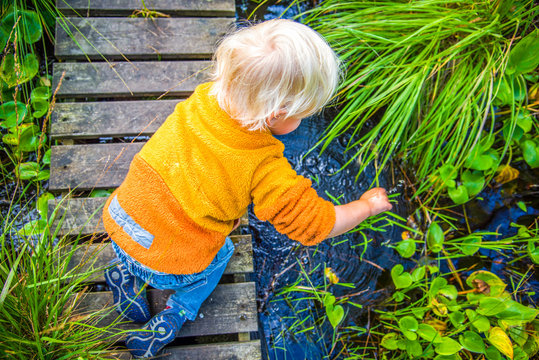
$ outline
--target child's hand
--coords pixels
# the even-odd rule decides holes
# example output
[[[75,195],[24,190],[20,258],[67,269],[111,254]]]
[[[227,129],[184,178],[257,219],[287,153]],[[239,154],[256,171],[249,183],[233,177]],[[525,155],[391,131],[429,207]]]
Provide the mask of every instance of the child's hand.
[[[373,188],[364,193],[360,198],[360,201],[367,203],[370,209],[370,215],[368,216],[373,216],[385,211],[388,211],[392,209],[392,205],[389,201],[388,197],[384,188]]]

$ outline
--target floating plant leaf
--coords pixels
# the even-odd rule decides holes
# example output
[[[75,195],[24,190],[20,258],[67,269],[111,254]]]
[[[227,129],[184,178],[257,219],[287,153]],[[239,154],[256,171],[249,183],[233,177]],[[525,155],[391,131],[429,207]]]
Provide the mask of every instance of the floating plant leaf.
[[[505,308],[500,312],[496,314],[497,318],[505,320],[518,320],[522,321],[529,322],[535,319],[539,313],[539,310],[525,306],[516,301],[510,300],[504,301]]]
[[[466,255],[470,256],[474,254],[478,251],[480,246],[481,246],[482,240],[480,236],[475,236],[463,240],[461,245],[460,248],[462,252]]]
[[[463,185],[466,187],[469,196],[474,196],[481,192],[485,184],[485,178],[481,172],[475,171],[472,172],[466,169],[461,176]]]
[[[435,222],[433,222],[430,226],[427,233],[427,243],[430,250],[436,253],[440,252],[442,250],[444,241],[444,235],[442,230],[440,226]]]
[[[471,331],[466,331],[461,335],[459,337],[459,342],[466,350],[477,353],[484,353],[486,349],[483,339],[478,333]]]
[[[415,254],[416,248],[416,244],[414,240],[410,239],[411,240],[405,240],[401,241],[397,244],[396,249],[401,256],[405,258],[409,258],[413,256]]]
[[[442,341],[442,338],[440,334],[435,328],[430,325],[426,324],[419,324],[418,328],[417,333],[421,338],[429,342],[438,343]]]
[[[522,151],[524,159],[532,169],[533,168],[539,167],[539,146],[535,141],[531,140],[526,140],[520,143],[520,147]]]
[[[399,340],[399,334],[395,333],[387,333],[389,334],[385,334],[381,341],[380,345],[389,350],[396,350],[398,349],[397,342],[398,338]]]
[[[405,330],[414,332],[417,331],[418,327],[418,322],[414,317],[410,316],[403,316],[399,321],[399,327],[401,330]]]
[[[500,313],[506,309],[506,301],[502,299],[498,298],[490,297],[485,297],[480,299],[479,306],[477,309],[477,313],[487,316],[493,316]]]
[[[513,348],[512,343],[508,336],[501,328],[497,327],[493,327],[489,332],[487,338],[490,343],[498,350],[504,355],[513,360]]]
[[[404,272],[404,269],[402,264],[397,264],[392,268],[391,272],[391,276],[394,283],[397,289],[404,288],[411,286],[413,282],[410,274],[406,272]]]
[[[423,349],[419,341],[415,340],[407,340],[406,343],[406,351],[410,357],[410,358],[414,358],[419,357],[423,354]]]
[[[449,318],[454,327],[457,328],[465,321],[465,317],[464,314],[458,311],[456,311],[449,314]]]
[[[533,71],[539,64],[539,46],[539,29],[536,29],[521,40],[511,49],[508,60],[506,70],[506,74],[519,74]]]
[[[481,270],[473,273],[469,276],[466,280],[467,285],[478,290],[486,295],[496,297],[501,296],[505,289],[506,285],[498,276],[488,271]],[[480,289],[479,286],[483,284],[475,280],[479,280],[483,282],[487,285],[487,289]]]
[[[469,195],[467,189],[464,185],[461,185],[456,188],[449,188],[448,190],[448,194],[449,196],[455,204],[461,204],[465,203],[470,200],[469,199]]]
[[[441,355],[450,355],[455,354],[462,349],[462,346],[456,341],[449,337],[443,337],[439,343],[435,344],[435,352]]]
[[[502,356],[500,352],[493,346],[490,346],[490,347],[486,349],[485,354],[487,360],[502,360]]]
[[[420,266],[413,271],[411,275],[412,276],[412,280],[415,282],[422,280],[425,276],[426,272],[426,270],[425,266]]]
[[[326,313],[331,324],[334,329],[338,326],[344,317],[344,310],[342,306],[340,305],[328,305],[330,306],[326,306]]]
[[[476,312],[470,309],[466,309],[465,312],[471,324],[472,325],[480,332],[485,332],[489,330],[490,328],[490,324],[489,320],[485,316],[477,314]]]

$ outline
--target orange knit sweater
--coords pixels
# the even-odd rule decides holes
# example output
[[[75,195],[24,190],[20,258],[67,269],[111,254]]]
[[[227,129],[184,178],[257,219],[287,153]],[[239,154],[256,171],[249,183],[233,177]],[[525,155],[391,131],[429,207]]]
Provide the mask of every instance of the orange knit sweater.
[[[178,104],[174,111],[134,158],[125,180],[107,201],[103,213],[104,226],[111,238],[128,254],[140,263],[158,271],[174,274],[189,274],[202,271],[209,265],[233,227],[234,221],[245,213],[249,204],[253,202],[256,216],[273,224],[278,231],[305,245],[314,245],[325,239],[335,224],[335,206],[317,195],[308,179],[297,175],[283,155],[284,145],[267,131],[248,131],[220,108],[215,98],[209,94],[212,84],[207,82],[197,87],[190,98]]]

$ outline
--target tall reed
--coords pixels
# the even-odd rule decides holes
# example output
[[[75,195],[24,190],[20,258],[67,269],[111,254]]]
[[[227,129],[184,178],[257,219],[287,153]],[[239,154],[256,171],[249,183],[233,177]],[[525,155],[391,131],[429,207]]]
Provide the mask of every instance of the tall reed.
[[[339,93],[342,104],[342,110],[327,129],[319,143],[322,150],[336,137],[349,130],[354,133],[346,148],[355,155],[349,161],[359,160],[362,170],[375,159],[383,166],[396,153],[406,163],[417,169],[416,177],[423,181],[445,163],[460,169],[484,132],[493,133],[497,127],[492,104],[499,86],[496,80],[505,70],[509,51],[514,41],[527,32],[539,10],[532,1],[513,2],[504,0],[492,1],[465,0],[353,1],[327,0],[305,14],[305,22],[323,35],[339,54],[347,69],[347,74]],[[371,126],[365,127],[374,118]]]

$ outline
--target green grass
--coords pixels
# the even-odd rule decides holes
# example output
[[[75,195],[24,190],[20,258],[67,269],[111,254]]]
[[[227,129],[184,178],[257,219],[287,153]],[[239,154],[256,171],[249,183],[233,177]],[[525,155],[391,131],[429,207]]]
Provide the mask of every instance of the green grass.
[[[415,176],[421,185],[443,165],[450,164],[459,170],[483,135],[493,133],[496,129],[493,107],[499,85],[496,80],[504,71],[512,44],[532,28],[531,23],[539,11],[532,1],[466,1],[427,0],[419,1],[352,1],[328,0],[306,13],[304,22],[322,34],[337,52],[346,65],[347,75],[339,90],[342,109],[326,131],[318,144],[322,152],[331,141],[346,131],[352,131],[353,135],[346,149],[353,155],[349,161],[359,161],[362,170],[373,161],[377,161],[379,172],[394,155],[416,171]],[[510,120],[514,129],[515,115]],[[513,108],[512,115],[519,109]]]

